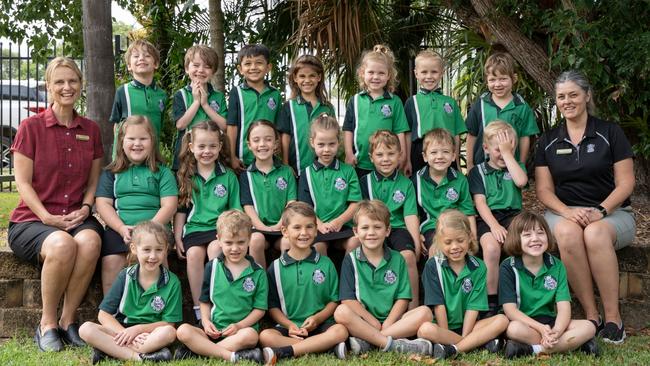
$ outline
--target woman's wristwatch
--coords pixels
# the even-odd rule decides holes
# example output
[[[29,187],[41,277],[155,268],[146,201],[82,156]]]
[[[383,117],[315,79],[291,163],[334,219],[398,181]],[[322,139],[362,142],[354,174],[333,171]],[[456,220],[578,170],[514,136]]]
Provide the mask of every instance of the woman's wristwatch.
[[[608,214],[607,210],[601,205],[599,205],[595,207],[602,215],[604,217],[606,217]]]
[[[92,214],[92,205],[88,203],[82,203],[81,207],[83,208],[85,206],[89,208],[89,213]]]

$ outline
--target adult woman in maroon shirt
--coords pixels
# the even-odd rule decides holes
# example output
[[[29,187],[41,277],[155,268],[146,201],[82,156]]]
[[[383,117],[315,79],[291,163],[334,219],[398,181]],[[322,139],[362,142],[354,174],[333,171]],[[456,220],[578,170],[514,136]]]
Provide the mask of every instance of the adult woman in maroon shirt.
[[[12,212],[8,234],[9,246],[19,258],[41,265],[42,318],[36,329],[35,341],[42,351],[61,351],[64,342],[73,346],[84,346],[78,334],[78,327],[75,321],[76,313],[93,275],[100,251],[102,226],[91,214],[95,191],[102,163],[103,152],[99,129],[96,123],[77,114],[73,106],[80,96],[83,75],[73,60],[59,56],[49,63],[46,72],[46,84],[51,104],[47,110],[22,121],[12,146],[14,157],[16,185],[21,199],[16,209]],[[57,307],[62,297],[64,301],[61,316],[57,319]]]

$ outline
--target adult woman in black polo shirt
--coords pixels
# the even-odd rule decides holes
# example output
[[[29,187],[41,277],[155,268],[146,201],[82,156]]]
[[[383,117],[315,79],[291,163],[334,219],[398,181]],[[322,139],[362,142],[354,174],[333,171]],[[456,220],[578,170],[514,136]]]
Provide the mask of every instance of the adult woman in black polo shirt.
[[[538,143],[535,162],[536,188],[538,198],[547,208],[545,216],[557,241],[561,256],[566,267],[570,285],[581,304],[587,317],[596,325],[604,341],[612,343],[622,343],[625,335],[618,304],[619,282],[619,271],[615,250],[631,244],[634,238],[635,226],[629,199],[634,187],[633,156],[630,144],[618,125],[600,120],[592,115],[594,106],[591,87],[585,77],[578,71],[568,71],[561,74],[556,83],[556,104],[565,119],[564,123],[543,134]],[[603,326],[595,301],[592,278],[597,285],[605,311],[605,325]]]

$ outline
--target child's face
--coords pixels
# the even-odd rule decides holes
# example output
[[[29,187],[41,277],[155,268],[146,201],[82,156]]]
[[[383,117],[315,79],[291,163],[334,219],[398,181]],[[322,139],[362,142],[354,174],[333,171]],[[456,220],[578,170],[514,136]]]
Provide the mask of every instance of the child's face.
[[[210,66],[202,59],[200,54],[197,51],[193,56],[189,63],[185,69],[186,73],[192,82],[199,82],[202,84],[208,83],[216,71]]]
[[[254,128],[250,133],[248,137],[248,146],[251,151],[258,160],[265,160],[272,159],[276,144],[276,139],[275,132],[270,126],[260,125]]]
[[[375,148],[371,155],[370,153],[370,158],[376,169],[381,175],[386,176],[390,176],[397,168],[399,164],[399,160],[400,156],[398,146],[391,146],[391,147],[381,144]]]
[[[445,142],[434,141],[428,145],[423,154],[423,159],[433,171],[441,173],[446,172],[454,160],[455,156],[454,145]]]
[[[492,94],[494,96],[498,98],[504,98],[510,96],[512,93],[512,89],[514,81],[510,76],[506,74],[502,74],[498,71],[495,70],[487,76],[487,81],[488,89]]]
[[[329,165],[335,158],[338,151],[339,144],[338,137],[338,130],[317,130],[313,138],[310,139],[310,142],[320,163],[324,165]]]
[[[548,240],[547,233],[538,224],[534,228],[527,230],[522,231],[520,238],[522,250],[523,254],[533,257],[537,257],[542,255],[548,248]]]
[[[294,77],[294,81],[303,95],[313,95],[322,78],[320,74],[315,70],[311,67],[307,66],[302,66],[297,72]]]
[[[126,156],[131,163],[138,164],[143,163],[151,153],[153,145],[152,137],[147,129],[144,125],[133,125],[128,127],[127,125],[122,146]]]
[[[219,244],[227,261],[231,263],[238,263],[245,259],[246,253],[247,255],[250,236],[248,232],[243,230],[236,233],[229,232],[219,233],[217,236]]]
[[[314,241],[317,234],[317,230],[316,219],[313,217],[309,217],[297,214],[293,214],[289,219],[289,222],[287,226],[281,226],[281,231],[283,235],[289,242],[292,248],[305,249],[310,248]]]
[[[131,250],[136,256],[141,269],[148,272],[157,270],[163,262],[167,252],[166,244],[158,242],[156,237],[153,233],[143,232],[139,234],[137,242],[131,243]]]
[[[363,71],[363,79],[366,86],[369,92],[383,93],[385,87],[390,77],[388,67],[384,63],[370,60],[368,60]]]
[[[428,57],[418,60],[414,72],[417,80],[421,88],[428,90],[434,90],[438,87],[443,75],[443,68],[441,64],[440,60]]]
[[[483,146],[486,156],[489,156],[489,161],[492,166],[497,168],[502,169],[506,167],[505,161],[504,161],[500,151],[498,142],[496,137],[492,137],[494,138],[489,139],[487,144],[484,142]]]
[[[189,145],[190,150],[193,154],[198,164],[204,166],[212,166],[218,158],[221,149],[221,145],[218,132],[199,129],[192,129],[192,141]]]
[[[152,55],[144,48],[136,48],[133,49],[128,61],[127,67],[128,71],[136,75],[152,75],[159,66]]]
[[[266,61],[265,56],[259,55],[257,56],[244,57],[239,65],[237,66],[238,70],[248,83],[258,83],[263,82],[266,75],[271,69],[271,65]]]
[[[384,222],[370,218],[366,215],[360,215],[357,219],[357,225],[353,227],[354,232],[364,248],[371,250],[377,249],[383,246],[385,240],[390,233],[390,227],[387,227]]]
[[[438,247],[448,260],[450,262],[463,262],[469,249],[470,242],[470,238],[465,231],[446,228],[442,227],[438,238],[436,239]]]

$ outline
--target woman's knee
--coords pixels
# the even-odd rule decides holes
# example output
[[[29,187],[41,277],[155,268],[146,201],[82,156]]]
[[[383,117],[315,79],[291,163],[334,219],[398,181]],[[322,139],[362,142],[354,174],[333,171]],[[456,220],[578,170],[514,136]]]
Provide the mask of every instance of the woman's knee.
[[[56,231],[48,236],[43,243],[41,250],[41,253],[45,260],[55,260],[61,264],[74,263],[77,253],[77,243],[73,237],[64,231]]]
[[[584,238],[585,247],[590,250],[597,250],[606,247],[613,248],[613,242],[616,236],[615,229],[606,222],[601,220],[600,221],[594,222],[588,225],[584,230],[583,236]]]
[[[99,257],[101,249],[101,238],[95,231],[91,230],[84,230],[75,236],[74,239],[77,245],[77,255],[82,256],[87,259],[96,261]]]

